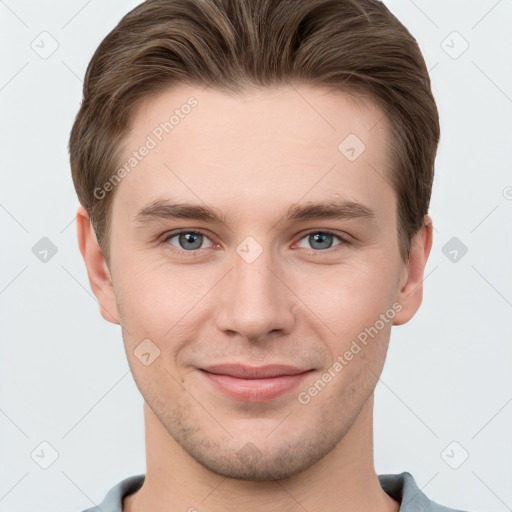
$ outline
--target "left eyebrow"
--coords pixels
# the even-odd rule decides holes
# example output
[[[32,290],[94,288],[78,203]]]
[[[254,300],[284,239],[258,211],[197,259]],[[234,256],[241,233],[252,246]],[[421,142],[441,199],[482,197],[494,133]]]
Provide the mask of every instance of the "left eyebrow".
[[[289,223],[320,219],[331,219],[335,220],[360,219],[369,223],[375,223],[376,219],[375,212],[367,206],[356,201],[342,200],[323,203],[307,203],[302,205],[294,204],[290,206],[283,217]],[[216,208],[210,206],[185,203],[172,202],[168,200],[158,199],[141,208],[133,218],[134,222],[147,223],[158,219],[169,220],[175,219],[196,220],[207,222],[227,224],[225,216]]]
[[[356,219],[360,219],[369,223],[375,223],[376,219],[375,211],[360,202],[345,200],[326,203],[313,203],[302,205],[292,205],[288,210],[285,217],[288,222],[295,222],[320,219],[331,219],[335,220]]]

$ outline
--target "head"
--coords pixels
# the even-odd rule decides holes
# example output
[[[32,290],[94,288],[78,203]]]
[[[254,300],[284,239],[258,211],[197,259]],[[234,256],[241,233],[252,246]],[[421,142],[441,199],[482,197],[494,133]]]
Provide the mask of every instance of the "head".
[[[421,305],[423,272],[433,238],[428,212],[439,133],[438,115],[425,63],[415,39],[379,0],[148,0],[126,15],[97,48],[84,79],[84,97],[72,130],[69,147],[73,179],[81,205],[77,218],[80,246],[104,319],[121,324],[127,357],[135,380],[148,406],[174,440],[205,467],[229,477],[259,480],[285,477],[310,467],[341,441],[371,397],[384,363],[392,325],[407,323]],[[264,402],[250,402],[225,396],[209,383],[202,368],[228,362],[257,366],[281,362],[310,371],[298,389]],[[252,465],[243,464],[240,450],[247,445],[258,451]],[[294,420],[277,427],[287,409]],[[139,358],[141,350],[151,353],[151,365]]]

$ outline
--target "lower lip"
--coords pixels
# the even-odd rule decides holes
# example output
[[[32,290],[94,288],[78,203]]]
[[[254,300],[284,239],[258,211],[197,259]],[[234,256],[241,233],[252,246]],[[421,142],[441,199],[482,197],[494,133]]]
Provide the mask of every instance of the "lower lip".
[[[262,402],[274,399],[290,391],[295,388],[310,374],[312,370],[299,374],[257,379],[244,379],[231,376],[210,373],[204,370],[199,370],[215,387],[236,400],[252,402]]]

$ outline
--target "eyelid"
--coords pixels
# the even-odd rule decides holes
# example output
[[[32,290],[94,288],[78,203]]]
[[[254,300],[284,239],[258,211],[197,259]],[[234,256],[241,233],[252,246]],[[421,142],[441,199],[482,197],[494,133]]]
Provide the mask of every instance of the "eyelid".
[[[166,244],[170,246],[172,251],[177,252],[181,254],[186,253],[193,255],[198,253],[201,250],[199,249],[188,251],[172,245],[169,240],[183,233],[194,234],[199,234],[211,241],[212,246],[215,245],[208,235],[200,229],[191,229],[183,228],[175,231],[167,232],[163,235],[161,243]],[[209,248],[208,246],[204,249]]]
[[[334,246],[327,249],[322,250],[306,249],[311,253],[322,255],[320,254],[324,253],[329,253],[336,250],[340,246],[351,245],[350,236],[343,234],[339,234],[338,232],[328,229],[313,229],[307,231],[300,234],[300,237],[296,243],[297,244],[305,238],[310,235],[319,233],[332,235],[340,240],[340,243]]]
[[[319,233],[332,235],[340,240],[340,243],[334,246],[324,250],[306,249],[311,254],[320,255],[330,253],[334,251],[339,247],[350,245],[351,241],[349,235],[344,234],[340,234],[336,231],[328,229],[310,229],[306,231],[299,233],[299,239],[293,244],[294,246],[310,235]],[[164,233],[161,244],[166,244],[172,238],[183,233],[199,234],[210,240],[212,246],[204,248],[205,249],[210,248],[216,244],[210,238],[202,229],[188,228],[182,228],[177,230]],[[172,245],[173,244],[168,243],[171,251],[181,254],[187,253],[191,256],[199,253],[202,249],[197,249],[188,251]]]

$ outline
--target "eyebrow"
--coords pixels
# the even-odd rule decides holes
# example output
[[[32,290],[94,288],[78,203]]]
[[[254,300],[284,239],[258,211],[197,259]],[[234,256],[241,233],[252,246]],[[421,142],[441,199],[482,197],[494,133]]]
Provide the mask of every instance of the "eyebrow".
[[[356,201],[341,199],[342,200],[318,203],[292,204],[282,218],[291,223],[296,222],[320,219],[344,220],[349,219],[360,219],[369,223],[374,223],[376,219],[375,212],[367,206]],[[185,203],[174,202],[164,199],[157,199],[140,209],[134,217],[132,221],[142,223],[149,223],[156,220],[170,220],[174,219],[197,220],[212,223],[226,223],[226,218],[218,209],[210,206],[197,205]]]

